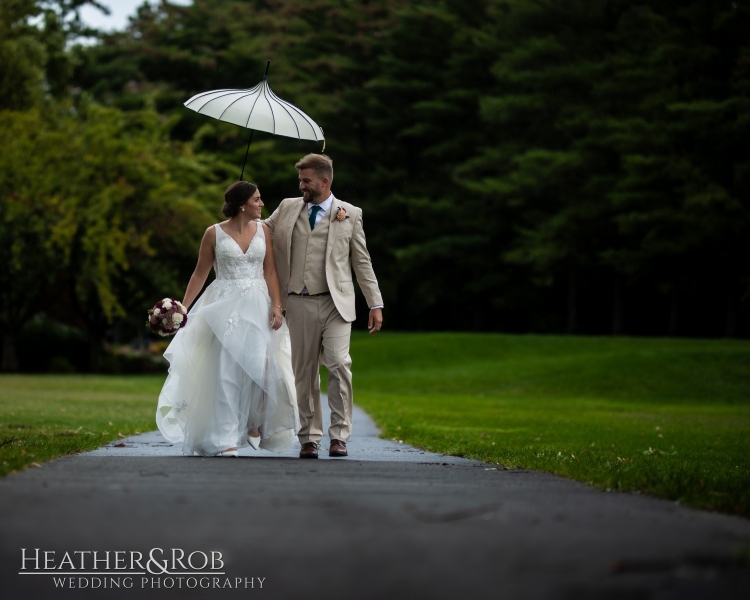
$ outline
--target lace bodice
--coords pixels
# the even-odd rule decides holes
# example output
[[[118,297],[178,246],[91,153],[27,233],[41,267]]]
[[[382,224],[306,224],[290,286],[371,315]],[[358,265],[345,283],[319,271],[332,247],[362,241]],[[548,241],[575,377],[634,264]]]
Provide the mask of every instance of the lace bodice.
[[[246,252],[243,253],[238,243],[216,223],[216,238],[214,266],[217,280],[260,279],[264,277],[263,265],[266,249],[266,244],[262,226],[258,224],[256,232]]]
[[[235,288],[239,288],[243,295],[253,288],[264,290],[267,294],[267,287],[264,277],[263,265],[266,251],[266,242],[262,225],[259,223],[255,234],[246,252],[243,253],[238,243],[217,224],[215,225],[216,231],[215,258],[214,267],[216,274],[216,280],[213,285],[217,288],[218,299],[224,297]]]

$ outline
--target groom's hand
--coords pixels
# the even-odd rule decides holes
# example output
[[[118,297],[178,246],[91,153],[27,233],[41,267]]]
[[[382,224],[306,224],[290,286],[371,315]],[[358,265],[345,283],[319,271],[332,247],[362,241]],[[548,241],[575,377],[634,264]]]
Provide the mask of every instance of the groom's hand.
[[[382,309],[378,308],[370,309],[368,324],[369,334],[377,333],[381,329],[383,321]]]

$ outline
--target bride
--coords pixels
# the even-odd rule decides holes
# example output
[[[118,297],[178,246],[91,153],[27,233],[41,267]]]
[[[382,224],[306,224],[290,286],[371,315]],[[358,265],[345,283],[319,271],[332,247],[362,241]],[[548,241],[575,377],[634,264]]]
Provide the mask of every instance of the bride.
[[[155,421],[167,441],[183,443],[183,454],[207,456],[238,456],[237,449],[248,445],[276,452],[288,451],[299,427],[288,330],[282,318],[279,283],[268,228],[259,222],[263,204],[257,186],[242,180],[227,187],[222,213],[230,219],[207,228],[201,243],[197,265],[188,285],[183,302],[188,307],[194,302],[186,327],[177,333],[164,354],[170,365],[169,374],[159,397]],[[213,265],[217,278],[195,302]]]

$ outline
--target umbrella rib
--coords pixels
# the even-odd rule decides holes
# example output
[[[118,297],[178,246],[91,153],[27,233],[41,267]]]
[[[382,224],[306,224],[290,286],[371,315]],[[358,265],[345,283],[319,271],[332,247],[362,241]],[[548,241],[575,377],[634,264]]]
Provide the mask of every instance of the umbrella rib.
[[[190,98],[189,101],[190,102],[203,97],[207,95],[212,94],[219,92],[230,92],[235,91],[237,90],[226,88],[222,89],[212,90],[197,94]]]
[[[245,127],[249,129],[249,122],[252,116],[252,113],[257,102],[260,97],[260,93],[255,99],[255,100],[249,112]]]
[[[320,129],[314,121],[307,115],[302,111],[292,104],[282,99],[277,96],[271,91],[271,93],[277,101],[291,108],[301,115],[308,123],[315,133],[316,126],[319,130]],[[316,141],[317,139],[317,133],[316,135]]]
[[[189,108],[188,104],[190,104],[195,100],[206,95],[211,94],[218,92],[228,92],[210,100],[209,100],[203,105],[196,112],[200,113],[203,108],[211,102],[215,100],[240,91],[235,89],[222,89],[220,90],[215,90],[211,91],[201,94],[195,96],[188,101],[189,102],[184,105]],[[257,85],[253,88],[247,90],[246,89],[247,93],[251,93],[258,87]]]
[[[272,116],[273,122],[273,134],[276,135],[276,125],[275,114],[273,110],[273,106],[268,98],[267,91],[271,89],[268,85],[267,80],[264,80],[263,91],[264,98],[268,104]]]
[[[228,109],[235,103],[244,98],[252,94],[252,92],[259,86],[254,86],[256,87],[249,90],[248,89],[246,94],[242,95],[232,102],[223,110],[221,114],[218,118],[220,120]],[[253,107],[254,109],[255,104],[254,102]],[[210,101],[205,104],[207,104],[212,101]],[[250,112],[252,114],[252,108]],[[257,103],[257,97],[256,100]],[[248,119],[249,121],[249,116]]]
[[[296,122],[296,121],[292,115],[287,109],[284,105],[283,103],[279,103],[282,109],[286,110],[285,111],[288,115],[295,126],[298,135],[298,139],[301,139],[300,134],[299,127]],[[278,97],[270,90],[271,93],[274,98],[278,100]]]
[[[205,92],[197,94],[190,98],[185,104],[186,106],[190,103],[207,95],[212,94],[218,92],[232,91],[234,90],[226,89],[221,89],[217,90],[212,90]]]
[[[262,92],[271,113],[273,124],[272,134],[276,135],[276,119],[274,102],[284,110],[294,125],[296,130],[298,139],[302,139],[300,128],[303,121],[312,129],[314,140],[325,139],[322,130],[312,118],[299,108],[276,95],[268,84],[265,77],[259,84],[247,90],[227,89],[214,90],[195,95],[183,105],[190,109],[190,105],[207,96],[215,95],[197,109],[191,108],[199,114],[212,102],[234,94],[238,94],[237,98],[227,105],[217,119],[222,120],[228,109],[241,100],[256,93],[257,95],[250,110],[246,121],[245,128],[249,128],[249,122]],[[298,122],[298,117],[303,120]]]

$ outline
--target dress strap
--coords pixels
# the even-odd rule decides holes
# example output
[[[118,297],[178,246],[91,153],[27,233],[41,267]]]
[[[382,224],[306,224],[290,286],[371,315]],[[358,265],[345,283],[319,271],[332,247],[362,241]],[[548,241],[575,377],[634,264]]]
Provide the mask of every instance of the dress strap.
[[[256,223],[256,235],[255,233],[256,237],[260,231],[261,232],[265,242],[265,233],[263,229],[263,225],[262,222],[258,221]]]

